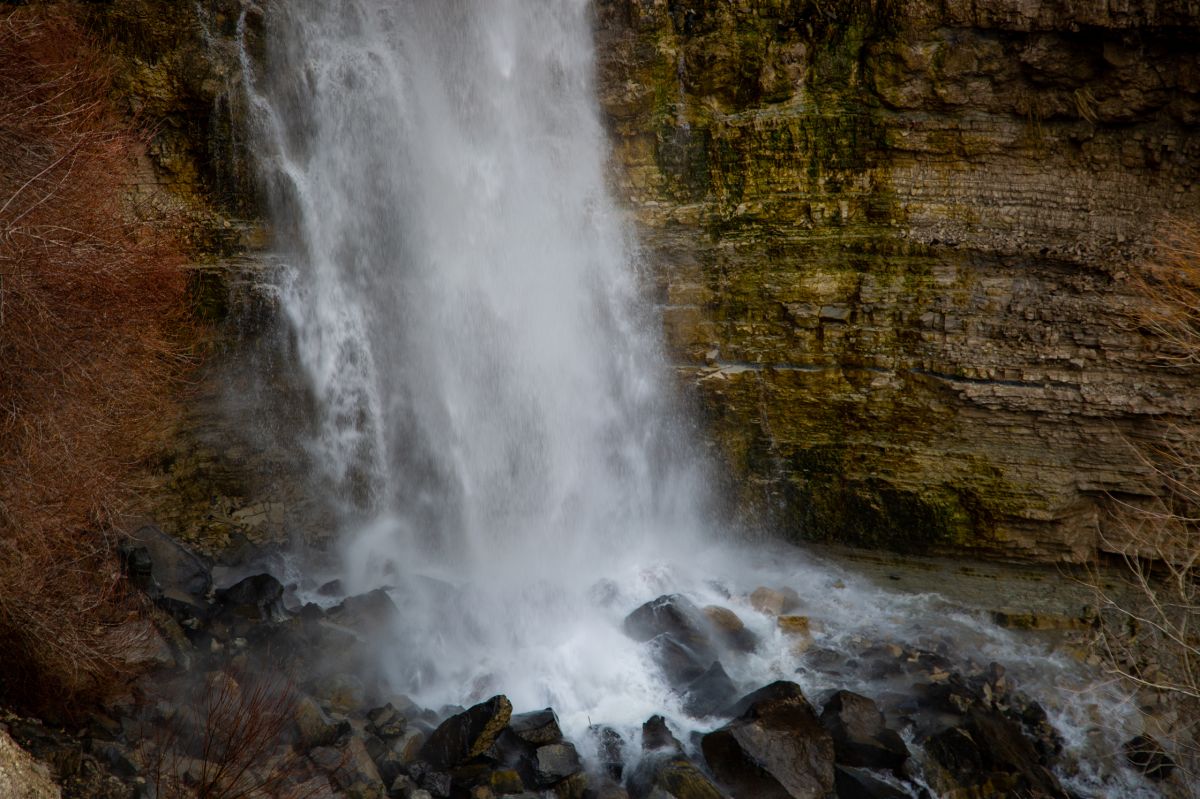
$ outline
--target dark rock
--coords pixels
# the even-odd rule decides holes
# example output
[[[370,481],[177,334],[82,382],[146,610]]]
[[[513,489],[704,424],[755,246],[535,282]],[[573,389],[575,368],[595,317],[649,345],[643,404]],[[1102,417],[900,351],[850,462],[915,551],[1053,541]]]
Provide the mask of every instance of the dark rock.
[[[338,596],[343,596],[345,592],[341,579],[333,579],[321,585],[317,590],[317,594],[321,596],[331,597]]]
[[[615,780],[621,780],[624,768],[624,752],[625,742],[619,732],[612,727],[601,725],[593,725],[587,730],[596,740],[597,758],[599,767],[610,777]]]
[[[343,793],[363,799],[382,798],[386,793],[386,789],[375,765],[369,756],[362,741],[351,736],[343,747],[317,747],[309,753],[310,760],[330,777],[330,781]]]
[[[1177,766],[1156,740],[1149,736],[1139,735],[1126,742],[1122,747],[1129,765],[1147,778],[1156,781],[1164,780],[1170,777]]]
[[[644,604],[629,614],[623,622],[624,633],[636,641],[645,642],[664,634],[670,635],[677,641],[698,650],[711,648],[708,636],[709,625],[702,612],[689,600],[679,594],[665,595]]]
[[[634,799],[724,799],[724,795],[697,766],[680,753],[666,748],[644,754],[631,773],[628,782],[629,796]]]
[[[426,790],[433,796],[445,799],[451,795],[452,785],[453,784],[451,776],[447,773],[438,771],[429,771],[424,774],[419,783],[422,789]]]
[[[283,604],[284,588],[280,582],[272,576],[264,573],[247,577],[230,587],[216,592],[216,597],[224,612],[253,621],[281,621],[288,616]]]
[[[820,717],[821,723],[833,736],[837,764],[849,766],[896,770],[901,769],[909,754],[906,746],[898,733],[886,727],[883,714],[870,698],[848,691],[838,691],[828,701]]]
[[[338,623],[364,634],[372,636],[380,629],[386,629],[394,625],[400,616],[400,612],[388,592],[384,589],[380,588],[361,595],[346,598],[338,605],[328,610],[327,615]]]
[[[1040,759],[1034,745],[1023,733],[1018,724],[998,714],[972,710],[965,725],[942,731],[927,740],[925,748],[930,757],[945,770],[952,784],[940,786],[941,791],[968,790],[989,784],[994,787],[1004,786],[1014,794],[1065,799],[1067,795],[1055,776]]]
[[[777,682],[747,696],[734,706],[739,716],[721,728],[702,737],[702,748],[705,758],[717,781],[737,796],[752,796],[758,799],[822,799],[834,789],[834,750],[832,738],[820,723],[814,710],[794,683]]]
[[[119,548],[123,570],[130,584],[137,589],[147,594],[153,599],[157,599],[161,593],[161,589],[153,578],[153,565],[151,555],[147,547],[126,543]]]
[[[723,708],[728,706],[737,696],[737,689],[718,660],[714,661],[706,672],[689,684],[684,694],[683,709],[691,716],[699,718],[716,714]]]
[[[698,679],[708,670],[709,664],[713,662],[711,650],[707,648],[695,649],[680,641],[669,634],[663,633],[650,641],[648,645],[654,660],[662,670],[669,684],[677,690],[684,690],[689,684]]]
[[[589,785],[588,775],[581,771],[569,776],[553,785],[551,789],[556,799],[586,799]]]
[[[509,727],[516,736],[529,743],[537,745],[555,743],[561,741],[563,737],[555,712],[549,707],[542,710],[513,715],[510,720]]]
[[[491,772],[488,782],[493,792],[499,796],[521,793],[524,789],[524,784],[518,772],[514,769],[498,769]]]
[[[835,769],[835,786],[837,799],[908,799],[909,794],[879,779],[866,770],[838,765]]]
[[[645,753],[658,750],[668,750],[676,752],[683,752],[683,746],[669,729],[663,716],[656,715],[644,722],[642,730],[642,748]]]
[[[166,596],[192,602],[203,601],[212,587],[211,571],[205,562],[187,548],[155,526],[147,525],[138,529],[132,536],[133,541],[148,552],[152,565],[152,578]]]
[[[297,743],[302,752],[318,747],[331,746],[342,737],[351,733],[351,728],[348,721],[335,722],[322,710],[312,698],[304,696],[297,700],[292,711]]]
[[[569,743],[554,743],[538,747],[535,754],[534,766],[536,779],[539,786],[550,786],[580,771],[581,765],[578,754],[574,746]]]
[[[420,751],[420,757],[439,770],[447,769],[483,753],[493,745],[510,720],[512,711],[510,701],[502,695],[498,695],[446,720],[431,734]]]
[[[367,712],[367,730],[382,738],[398,738],[405,732],[407,725],[407,719],[389,703],[381,707],[375,708]]]

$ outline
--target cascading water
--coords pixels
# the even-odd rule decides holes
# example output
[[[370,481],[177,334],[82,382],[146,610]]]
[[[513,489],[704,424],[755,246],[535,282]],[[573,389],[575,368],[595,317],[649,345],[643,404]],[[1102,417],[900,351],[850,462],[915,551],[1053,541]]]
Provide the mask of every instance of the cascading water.
[[[290,266],[279,288],[319,421],[308,443],[322,472],[313,480],[335,505],[343,528],[342,577],[355,591],[388,586],[402,611],[384,660],[394,686],[427,704],[471,700],[504,691],[519,710],[554,706],[567,732],[577,736],[594,720],[630,729],[664,710],[682,729],[710,729],[711,721],[688,719],[644,649],[621,633],[621,618],[640,603],[670,590],[740,608],[765,643],[757,652],[725,664],[744,689],[784,677],[818,691],[829,686],[818,673],[802,669],[778,630],[737,603],[757,583],[789,584],[801,591],[821,644],[835,649],[854,636],[884,640],[927,641],[922,615],[937,612],[939,635],[965,657],[1004,659],[1042,680],[1076,680],[1073,669],[963,615],[950,615],[926,599],[899,599],[763,546],[747,552],[708,541],[705,474],[671,402],[652,309],[642,303],[637,251],[605,186],[605,142],[594,103],[590,0],[293,0],[270,11],[266,73],[252,81],[251,95],[281,255]],[[1069,702],[1045,700],[1068,735],[1068,749],[1084,752],[1088,713],[1118,714],[1104,697],[1081,693]],[[1114,777],[1084,768],[1075,779],[1093,786]]]

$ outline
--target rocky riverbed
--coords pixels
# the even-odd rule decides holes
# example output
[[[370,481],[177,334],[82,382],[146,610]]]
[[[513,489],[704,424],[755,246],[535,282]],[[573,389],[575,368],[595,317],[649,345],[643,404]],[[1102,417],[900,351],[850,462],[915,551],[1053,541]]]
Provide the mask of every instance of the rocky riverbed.
[[[130,577],[156,606],[159,667],[123,700],[65,731],[12,715],[3,720],[9,736],[47,763],[66,797],[190,796],[205,788],[214,796],[347,796],[365,799],[486,799],[497,796],[615,797],[696,799],[711,797],[1037,797],[1186,795],[1186,779],[1152,736],[1129,736],[1116,753],[1078,747],[1079,730],[1057,729],[1063,717],[1034,697],[1025,656],[983,661],[932,635],[918,645],[903,636],[832,634],[809,600],[787,585],[765,585],[717,604],[675,592],[629,608],[622,625],[625,635],[641,644],[664,686],[663,708],[638,727],[591,717],[586,727],[565,731],[554,708],[518,707],[484,681],[461,686],[462,705],[426,707],[394,690],[381,659],[380,635],[401,611],[387,589],[347,597],[339,580],[308,590],[261,571],[243,577],[218,568],[216,586],[208,563],[154,528],[144,528],[125,551]],[[775,664],[769,671],[746,671],[747,661],[766,656]],[[919,574],[922,570],[894,562],[889,576]],[[758,674],[759,684],[747,684],[746,673]]]

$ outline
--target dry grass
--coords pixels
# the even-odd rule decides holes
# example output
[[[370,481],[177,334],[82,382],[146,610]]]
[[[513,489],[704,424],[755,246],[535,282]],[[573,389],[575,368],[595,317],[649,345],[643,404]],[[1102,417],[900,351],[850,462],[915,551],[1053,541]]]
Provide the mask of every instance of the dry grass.
[[[77,25],[78,8],[57,2],[0,12],[0,652],[0,697],[34,707],[63,706],[85,696],[103,693],[125,670],[125,654],[141,628],[128,622],[137,609],[123,593],[112,540],[97,531],[109,530],[134,491],[130,478],[170,422],[172,385],[187,365],[178,353],[186,289],[181,247],[164,220],[148,219],[131,197],[140,137],[109,108],[109,67],[103,54]]]

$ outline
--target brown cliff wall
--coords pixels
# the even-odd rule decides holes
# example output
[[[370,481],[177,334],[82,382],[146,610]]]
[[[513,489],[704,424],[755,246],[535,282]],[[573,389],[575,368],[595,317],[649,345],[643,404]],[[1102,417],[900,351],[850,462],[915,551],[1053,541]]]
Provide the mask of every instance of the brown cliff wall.
[[[1005,557],[1078,560],[1096,550],[1112,494],[1135,501],[1155,494],[1155,480],[1128,441],[1155,435],[1164,420],[1191,430],[1200,395],[1196,372],[1167,367],[1156,341],[1130,320],[1137,299],[1123,278],[1151,252],[1156,226],[1167,215],[1200,212],[1200,4],[1193,2],[1051,2],[1047,0],[847,0],[599,0],[600,98],[613,130],[620,191],[634,210],[648,256],[659,271],[669,342],[706,407],[714,434],[740,481],[743,507],[768,511],[788,535],[897,547],[972,548]]]

